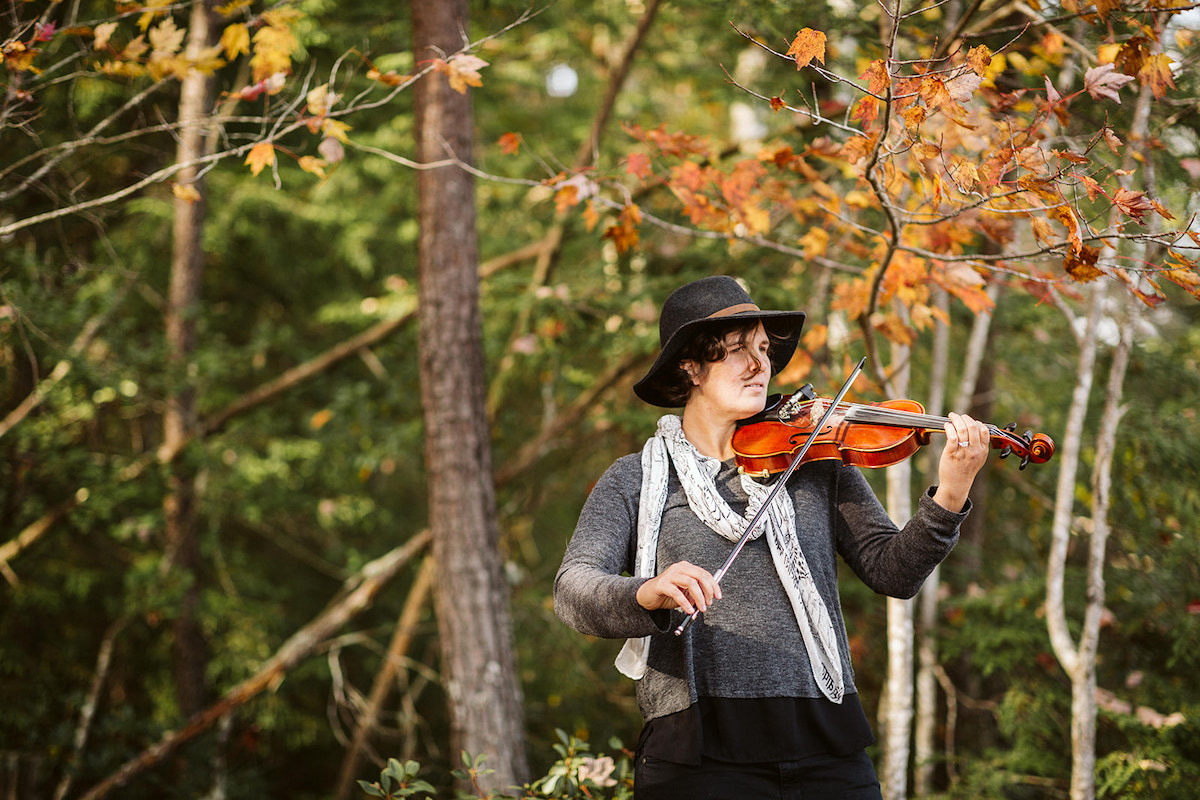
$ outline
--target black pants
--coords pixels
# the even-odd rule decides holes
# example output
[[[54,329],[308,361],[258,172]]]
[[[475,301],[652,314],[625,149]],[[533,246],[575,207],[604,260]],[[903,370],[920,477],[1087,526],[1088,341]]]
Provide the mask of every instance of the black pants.
[[[700,766],[683,765],[639,756],[635,770],[634,800],[881,800],[881,791],[873,765],[865,750],[849,756],[818,755],[795,761],[762,763],[728,763],[705,758]]]

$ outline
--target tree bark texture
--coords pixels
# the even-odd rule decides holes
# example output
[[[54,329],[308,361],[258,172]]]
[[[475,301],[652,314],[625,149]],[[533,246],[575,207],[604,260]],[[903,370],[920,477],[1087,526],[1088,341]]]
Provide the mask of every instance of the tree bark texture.
[[[505,788],[526,780],[522,703],[515,671],[507,586],[503,577],[487,415],[479,289],[473,177],[455,165],[422,170],[418,174],[418,216],[419,354],[433,551],[439,570],[435,593],[444,681],[450,708],[453,750],[487,755],[487,766],[495,772],[480,779],[487,787]],[[441,161],[452,155],[464,163],[471,163],[473,126],[470,95],[453,90],[443,74],[433,72],[414,85],[418,163]],[[448,57],[463,47],[468,24],[468,0],[412,1],[416,63]]]
[[[195,391],[190,382],[191,361],[195,348],[195,326],[204,261],[202,238],[205,215],[203,180],[196,167],[187,167],[179,172],[178,184],[196,189],[196,195],[178,195],[175,201],[172,263],[165,318],[166,338],[173,387],[164,412],[164,447],[175,448],[192,436],[196,423]],[[178,613],[172,623],[175,678],[180,711],[187,717],[204,708],[207,700],[206,670],[209,658],[208,644],[197,616],[201,559],[196,530],[196,475],[183,462],[176,462],[169,477],[169,492],[163,503],[166,538],[163,572],[183,572],[188,582]],[[182,164],[194,161],[204,152],[206,123],[212,111],[212,78],[193,70],[182,80],[179,107],[180,128],[175,159]],[[187,44],[187,57],[198,59],[201,52],[211,44],[210,11],[206,0],[193,0]]]
[[[883,724],[883,748],[880,780],[884,800],[905,800],[908,790],[908,769],[914,712],[914,600],[889,598],[887,602],[887,674],[881,716]],[[889,515],[897,525],[903,526],[912,516],[911,486],[912,482],[912,460],[906,459],[886,469],[887,498],[886,507]],[[906,346],[892,345],[892,362],[901,366],[892,377],[895,396],[908,396],[910,352]]]

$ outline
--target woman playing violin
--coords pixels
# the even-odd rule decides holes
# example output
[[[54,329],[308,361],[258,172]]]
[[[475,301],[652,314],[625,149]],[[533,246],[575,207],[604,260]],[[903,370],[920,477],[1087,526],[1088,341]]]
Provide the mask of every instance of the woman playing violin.
[[[716,276],[686,284],[667,297],[660,315],[660,355],[633,390],[646,403],[683,412],[664,416],[641,452],[619,458],[601,477],[584,506],[554,584],[556,612],[565,623],[588,635],[626,639],[616,667],[637,681],[637,697],[644,719],[635,763],[635,796],[640,800],[718,798],[880,798],[879,783],[865,749],[874,739],[857,694],[837,586],[837,556],[872,590],[892,597],[911,597],[956,543],[960,524],[970,510],[968,491],[989,453],[989,427],[964,415],[949,414],[937,485],[924,493],[912,518],[901,529],[891,521],[858,469],[830,459],[799,464],[719,583],[711,572],[724,562],[768,496],[771,481],[739,473],[730,441],[739,422],[764,410],[770,377],[788,363],[799,341],[804,312],[761,310],[733,277]],[[703,615],[681,635],[672,634],[677,624],[697,611]]]

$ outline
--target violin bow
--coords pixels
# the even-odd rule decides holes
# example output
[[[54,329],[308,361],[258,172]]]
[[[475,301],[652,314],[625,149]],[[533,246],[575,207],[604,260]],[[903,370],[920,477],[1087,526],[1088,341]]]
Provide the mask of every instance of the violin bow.
[[[723,564],[714,575],[714,580],[718,585],[766,514],[775,498],[784,486],[802,460],[807,451],[824,428],[826,423],[865,365],[866,357],[863,357],[851,373],[803,445],[784,472],[774,484],[765,501],[751,520],[741,537]],[[681,636],[701,613],[698,609],[683,620],[674,631],[675,636]]]

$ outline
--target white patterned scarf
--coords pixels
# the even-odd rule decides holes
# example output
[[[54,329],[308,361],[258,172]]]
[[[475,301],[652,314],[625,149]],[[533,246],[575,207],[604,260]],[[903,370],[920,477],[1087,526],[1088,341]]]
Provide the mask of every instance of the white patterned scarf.
[[[683,434],[680,417],[668,414],[659,419],[656,435],[648,440],[642,451],[642,477],[634,574],[638,577],[654,577],[657,568],[656,559],[658,537],[667,496],[670,468],[673,463],[693,512],[712,530],[729,541],[737,543],[771,491],[743,473],[740,482],[749,499],[745,516],[737,514],[719,494],[714,481],[722,465],[719,459],[701,455]],[[839,704],[845,694],[842,666],[832,621],[810,572],[796,535],[794,507],[789,492],[780,490],[752,538],[766,534],[775,567],[793,609],[818,686],[828,699]],[[615,661],[619,671],[636,681],[645,674],[651,637],[629,638]]]

